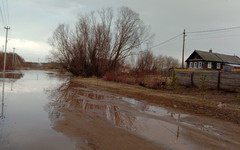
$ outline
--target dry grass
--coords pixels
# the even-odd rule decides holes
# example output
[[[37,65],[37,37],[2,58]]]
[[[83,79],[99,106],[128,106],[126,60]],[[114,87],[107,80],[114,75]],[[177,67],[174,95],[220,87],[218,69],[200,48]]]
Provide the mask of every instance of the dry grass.
[[[76,77],[71,80],[72,82],[84,85],[88,87],[96,88],[102,90],[122,95],[140,100],[146,101],[150,103],[186,112],[209,116],[230,121],[235,123],[240,124],[240,101],[237,96],[237,93],[230,93],[215,91],[207,91],[203,92],[196,89],[189,89],[183,88],[176,90],[168,90],[164,89],[160,90],[154,90],[135,85],[105,81],[95,78],[79,78]],[[224,107],[221,108],[218,106],[219,102],[224,103]]]

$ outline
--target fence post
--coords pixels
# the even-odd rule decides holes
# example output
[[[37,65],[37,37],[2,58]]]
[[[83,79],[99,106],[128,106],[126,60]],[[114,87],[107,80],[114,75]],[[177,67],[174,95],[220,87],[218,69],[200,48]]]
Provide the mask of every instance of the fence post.
[[[219,70],[218,75],[218,77],[217,90],[220,90],[220,84],[221,76],[221,72]]]
[[[194,87],[193,79],[194,75],[194,72],[192,72],[191,75],[191,86]]]

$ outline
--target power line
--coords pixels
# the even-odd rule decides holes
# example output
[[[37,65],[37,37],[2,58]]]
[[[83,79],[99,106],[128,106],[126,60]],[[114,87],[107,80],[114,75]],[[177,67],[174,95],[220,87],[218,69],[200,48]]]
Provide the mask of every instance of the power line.
[[[3,26],[5,25],[5,21],[3,16],[3,12],[0,4],[0,11],[2,20]]]
[[[7,20],[5,7],[4,0],[2,0],[3,15],[4,19],[6,22],[7,25],[8,23],[8,21]]]
[[[10,18],[9,20],[10,16],[9,18],[9,13],[8,0],[6,0],[6,7],[7,13],[6,11],[7,15],[8,24],[10,27]]]
[[[224,31],[229,30],[240,29],[240,27],[232,27],[228,28],[224,28],[218,29],[204,30],[200,31],[186,32],[192,34],[202,33],[213,32]]]
[[[198,40],[211,39],[224,38],[228,38],[240,36],[240,34],[233,34],[231,35],[218,36],[210,37],[201,37],[203,38],[199,37],[195,38],[194,37],[192,38],[188,38],[188,40]]]
[[[195,37],[208,36],[212,36],[214,35],[219,36],[217,35],[223,36],[230,33],[234,33],[232,32],[237,33],[235,32],[239,33],[239,31],[233,30],[226,30],[224,31],[209,32],[204,32],[196,34],[188,34],[188,39],[190,36],[190,38]]]
[[[151,47],[150,48],[150,49],[160,46],[169,42],[181,36],[183,33],[182,33],[180,34],[179,34],[169,39],[158,44]]]

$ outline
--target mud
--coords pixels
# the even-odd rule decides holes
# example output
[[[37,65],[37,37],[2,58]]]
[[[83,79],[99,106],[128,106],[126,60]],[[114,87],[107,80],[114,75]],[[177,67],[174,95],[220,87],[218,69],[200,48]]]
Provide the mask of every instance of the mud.
[[[57,111],[61,117],[57,122],[55,118],[54,128],[58,131],[73,138],[77,141],[79,148],[88,149],[176,149],[180,150],[195,149],[237,149],[240,145],[240,128],[238,125],[205,117],[190,115],[192,114],[183,114],[169,110],[156,106],[150,105],[141,101],[136,100],[89,88],[73,83],[67,82],[54,89],[48,91],[52,100],[51,106],[53,107],[53,111],[50,116],[54,116]]]

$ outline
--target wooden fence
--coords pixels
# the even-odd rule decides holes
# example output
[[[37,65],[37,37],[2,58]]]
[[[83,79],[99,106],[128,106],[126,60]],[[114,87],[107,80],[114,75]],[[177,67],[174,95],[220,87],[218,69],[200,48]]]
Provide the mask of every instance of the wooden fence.
[[[205,79],[204,81],[207,88],[212,89],[222,90],[231,91],[235,91],[240,88],[240,72],[212,72],[188,71],[176,71],[176,75],[178,80],[179,85],[181,85],[189,87],[194,87],[202,84],[203,78],[205,75]]]

